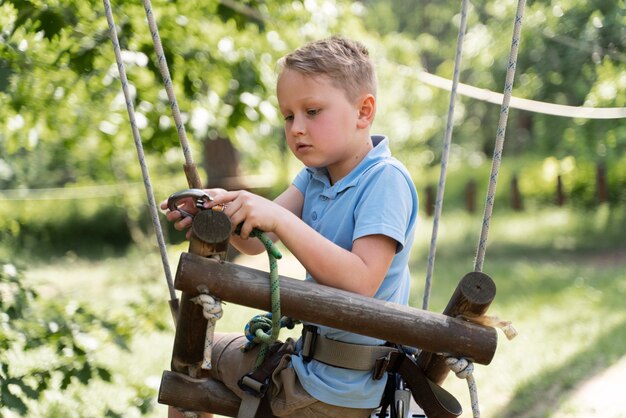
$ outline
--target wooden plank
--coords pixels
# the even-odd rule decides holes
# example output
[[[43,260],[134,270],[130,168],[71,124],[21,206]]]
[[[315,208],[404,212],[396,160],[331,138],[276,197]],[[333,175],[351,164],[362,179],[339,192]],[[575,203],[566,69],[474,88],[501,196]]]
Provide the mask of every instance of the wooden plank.
[[[464,357],[480,364],[489,364],[494,356],[497,344],[496,329],[467,322],[441,314],[374,299],[334,288],[281,276],[281,308],[283,315],[322,325],[330,326],[352,332],[422,349],[426,351]],[[179,290],[193,294],[207,291],[225,301],[266,311],[270,310],[270,290],[268,273],[231,263],[204,258],[190,253],[183,253],[180,258],[174,286]]]
[[[211,379],[195,379],[183,374],[169,371],[164,371],[162,376],[158,399],[159,403],[173,406],[190,411],[199,411],[210,412],[225,416],[236,417],[241,400],[222,383]]]

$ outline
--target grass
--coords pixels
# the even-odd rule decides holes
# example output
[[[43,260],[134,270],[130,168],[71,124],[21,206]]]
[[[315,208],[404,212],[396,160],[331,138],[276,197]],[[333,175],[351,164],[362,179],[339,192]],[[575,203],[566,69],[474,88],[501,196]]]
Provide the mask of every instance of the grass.
[[[602,411],[595,415],[577,404],[578,389],[587,381],[615,364],[626,355],[626,311],[623,307],[623,296],[626,292],[626,216],[625,210],[602,207],[593,212],[577,212],[565,209],[544,209],[540,211],[517,213],[510,212],[496,213],[493,218],[483,271],[495,280],[499,291],[488,313],[513,322],[520,335],[510,342],[499,332],[499,343],[494,360],[487,366],[478,365],[475,372],[483,416],[488,418],[525,417],[529,418],[600,417],[618,417]],[[156,250],[131,248],[125,256],[86,260],[70,255],[50,261],[36,260],[26,272],[27,277],[35,282],[46,297],[87,301],[95,308],[107,312],[149,299],[156,300],[155,315],[168,320],[167,289]],[[173,328],[163,332],[151,331],[137,335],[130,350],[126,352],[112,347],[103,347],[97,354],[116,370],[126,383],[115,385],[95,384],[84,393],[66,395],[93,398],[94,405],[128,396],[127,386],[133,382],[150,384],[156,394],[162,370],[168,369],[173,338]],[[442,311],[459,279],[474,268],[474,258],[481,225],[481,215],[445,211],[439,233],[430,307],[434,311]],[[432,226],[432,219],[422,218],[413,252],[411,306],[421,307],[426,267],[425,263]],[[255,310],[227,304],[224,317],[217,325],[221,331],[240,331]],[[465,383],[451,375],[443,385],[459,399],[465,410],[464,417],[472,415]],[[302,277],[302,268],[288,255],[280,264],[280,273],[292,277]],[[241,257],[237,262],[266,270],[266,257]],[[179,253],[186,250],[186,244],[170,247],[170,262],[175,268]],[[165,416],[165,407],[156,405],[150,417]]]

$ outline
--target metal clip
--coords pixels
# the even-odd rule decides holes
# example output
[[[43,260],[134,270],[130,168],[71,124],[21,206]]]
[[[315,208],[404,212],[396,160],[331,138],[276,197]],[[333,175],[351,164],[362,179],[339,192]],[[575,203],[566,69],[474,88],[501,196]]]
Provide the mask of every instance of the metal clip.
[[[212,201],[213,197],[201,189],[188,189],[173,194],[169,197],[167,202],[169,210],[174,211],[179,211],[183,217],[189,217],[193,218],[194,215],[178,207],[178,202],[183,199],[193,198],[196,208],[203,209],[205,201]]]

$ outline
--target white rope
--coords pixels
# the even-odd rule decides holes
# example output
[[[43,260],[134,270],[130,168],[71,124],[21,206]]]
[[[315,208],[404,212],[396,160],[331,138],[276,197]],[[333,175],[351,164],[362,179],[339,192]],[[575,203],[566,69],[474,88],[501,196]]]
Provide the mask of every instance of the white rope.
[[[521,28],[526,1],[524,0],[519,0],[517,8],[510,52],[505,83],[503,99],[500,112],[500,117],[498,125],[489,184],[483,218],[483,223],[476,256],[475,265],[475,271],[482,271],[485,255],[490,222],[493,210],[498,175],[501,162],[504,141],[509,110],[509,105],[512,94],[512,89],[515,72],[520,40]]]
[[[429,306],[433,271],[436,252],[436,245],[438,233],[439,221],[442,212],[443,200],[450,147],[453,128],[453,122],[457,88],[459,81],[462,53],[463,41],[467,26],[467,15],[469,0],[463,0],[461,11],[461,20],[459,28],[451,93],[448,111],[447,121],[443,144],[440,177],[438,185],[433,222],[433,227],[430,244],[427,267],[427,272],[425,282],[425,288],[423,298],[422,309],[427,310]]]
[[[534,100],[527,99],[511,96],[510,107],[531,112],[548,115],[571,118],[594,119],[621,119],[626,118],[626,107],[600,107],[574,106],[562,105]],[[422,70],[418,70],[405,66],[400,66],[399,71],[402,75],[415,77],[420,81],[431,86],[441,89],[450,91],[452,88],[452,81],[445,78],[427,72]],[[501,104],[503,100],[503,93],[496,92],[462,83],[458,84],[458,94],[482,101],[494,104]]]
[[[176,300],[176,295],[167,254],[164,237],[159,219],[158,209],[155,200],[148,169],[146,162],[142,143],[135,117],[134,107],[131,95],[128,86],[128,82],[122,59],[120,46],[109,0],[103,0],[106,15],[119,73],[123,91],[125,98],[129,117],[138,158],[141,168],[144,185],[149,204],[151,217],[157,238],[161,258],[171,300]]]
[[[203,361],[201,365],[201,369],[210,370],[212,367],[212,351],[215,328],[216,322],[221,318],[223,313],[220,301],[207,294],[200,294],[190,300],[193,302],[202,306],[204,319],[207,319],[207,324],[205,340],[204,355]]]
[[[468,387],[470,394],[471,403],[473,418],[480,418],[480,412],[476,382],[473,376],[473,372],[474,368],[473,363],[464,358],[446,357],[446,364],[456,375],[458,377],[467,381]]]
[[[185,159],[186,165],[193,166],[193,160],[186,133],[173,87],[171,78],[167,62],[161,42],[157,25],[155,21],[151,3],[150,0],[143,0],[144,7],[150,30],[156,55],[157,55],[157,61],[168,97],[172,113]],[[194,187],[199,187],[199,185],[194,185]]]

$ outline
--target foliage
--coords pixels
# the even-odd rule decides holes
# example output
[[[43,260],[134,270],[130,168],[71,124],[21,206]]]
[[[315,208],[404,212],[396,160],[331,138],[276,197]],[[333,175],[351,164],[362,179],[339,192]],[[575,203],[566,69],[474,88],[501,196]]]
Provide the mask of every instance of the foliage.
[[[529,99],[572,106],[607,107],[625,107],[626,59],[626,28],[623,2],[595,0],[584,4],[574,1],[550,2],[528,2],[524,15],[522,36],[513,95]],[[514,153],[529,152],[539,155],[553,155],[559,158],[572,157],[611,162],[614,157],[622,155],[626,147],[626,131],[620,120],[578,120],[514,110],[510,111],[506,150]],[[454,60],[460,8],[458,2],[420,1],[418,5],[400,0],[364,0],[370,12],[366,17],[366,27],[379,31],[387,37],[413,37],[420,64],[427,71],[451,79]],[[502,91],[510,45],[516,1],[500,2],[472,2],[468,16],[468,29],[463,46],[461,82],[494,91]],[[468,155],[478,151],[490,156],[498,117],[498,107],[460,97],[457,101],[454,142],[468,149]],[[416,136],[425,135],[433,150],[439,150],[443,127],[441,122],[436,130],[423,129],[420,133],[413,133],[409,145],[414,145]],[[431,107],[419,111],[412,109],[411,116],[416,119],[431,112]],[[447,109],[438,98],[434,103],[443,119]],[[419,99],[425,90],[413,87],[407,90]]]
[[[20,416],[27,416],[30,409],[50,394],[92,384],[94,380],[113,382],[112,370],[94,359],[94,353],[104,344],[113,344],[126,349],[131,338],[130,318],[104,318],[84,305],[44,299],[29,285],[24,282],[24,277],[12,263],[2,263],[0,274],[0,359],[0,414],[12,411]]]
[[[448,103],[448,93],[423,84],[415,77],[420,70],[451,78],[460,13],[458,2],[364,0],[360,3],[346,0],[275,1],[271,2],[214,0],[198,4],[158,0],[153,7],[186,129],[193,145],[217,138],[229,138],[241,153],[245,173],[265,173],[283,182],[290,177],[274,90],[276,59],[305,41],[339,32],[361,40],[372,50],[379,72],[379,109],[374,130],[390,135],[393,148],[415,172],[438,162]],[[102,5],[97,1],[56,0],[52,2],[4,0],[0,5],[0,104],[5,109],[0,126],[0,188],[43,187],[134,181],[139,178],[126,113]],[[530,1],[526,8],[514,95],[560,104],[613,107],[626,104],[623,4],[596,0],[583,6],[575,2],[552,4]],[[147,25],[143,8],[137,2],[119,1],[112,6],[137,114],[137,120],[152,169],[164,175],[180,172],[181,156]],[[510,115],[506,152],[603,161],[610,166],[626,149],[626,128],[618,121],[573,120],[512,110]],[[502,90],[515,4],[511,0],[504,2],[478,2],[470,4],[469,23],[464,48],[461,82],[496,91]],[[491,152],[498,116],[498,106],[458,97],[454,139],[470,164],[484,163]]]
[[[7,0],[0,3],[0,37],[0,103],[3,107],[5,122],[0,124],[0,188],[43,187],[135,180],[139,175],[133,156],[131,136],[102,4],[95,1],[60,0],[53,2]],[[285,150],[275,128],[280,125],[274,93],[275,60],[304,40],[331,34],[341,29],[346,32],[359,33],[355,14],[348,3],[275,1],[266,3],[253,1],[244,3],[215,0],[198,4],[160,0],[152,3],[179,105],[191,141],[199,143],[220,137],[230,138],[243,153],[247,169],[271,168],[266,161],[280,159]],[[136,109],[137,123],[147,151],[160,158],[160,172],[178,172],[181,159],[178,155],[176,130],[169,117],[169,106],[159,71],[155,65],[152,41],[141,4],[121,1],[113,3],[113,12]]]

